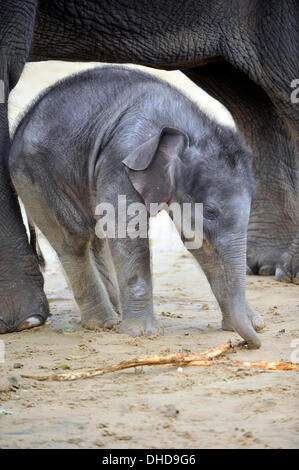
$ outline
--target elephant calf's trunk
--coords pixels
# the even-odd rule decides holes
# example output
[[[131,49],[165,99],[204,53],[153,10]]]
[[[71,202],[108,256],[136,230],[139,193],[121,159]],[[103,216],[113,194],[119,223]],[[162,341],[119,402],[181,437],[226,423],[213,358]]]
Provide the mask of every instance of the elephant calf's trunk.
[[[226,291],[227,295],[224,303],[226,312],[230,318],[233,327],[248,344],[248,348],[256,349],[261,346],[261,342],[257,335],[249,318],[247,312],[247,304],[245,295],[246,281],[246,243],[244,238],[237,241],[239,243],[231,243],[230,248],[225,251],[223,256],[225,276]]]
[[[257,349],[261,347],[261,342],[251,323],[250,319],[248,317],[246,307],[241,307],[235,306],[230,310],[230,315],[232,324],[235,329],[239,334],[248,344],[248,348],[253,349]]]

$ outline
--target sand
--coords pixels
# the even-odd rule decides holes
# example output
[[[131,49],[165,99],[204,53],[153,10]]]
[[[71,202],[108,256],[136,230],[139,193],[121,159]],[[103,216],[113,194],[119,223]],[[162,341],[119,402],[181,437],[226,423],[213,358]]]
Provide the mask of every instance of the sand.
[[[298,371],[269,371],[229,365],[179,369],[170,366],[150,367],[122,371],[96,378],[71,382],[37,382],[31,379],[22,378],[21,374],[48,374],[66,367],[72,370],[109,364],[140,355],[168,352],[198,352],[218,345],[230,339],[241,339],[236,333],[225,332],[220,329],[221,313],[207,281],[192,257],[184,248],[173,229],[166,235],[167,215],[161,214],[155,219],[151,230],[155,311],[165,334],[159,336],[134,338],[112,331],[88,331],[79,326],[80,315],[55,254],[41,234],[40,242],[47,261],[47,269],[45,273],[45,288],[52,314],[45,326],[0,337],[5,347],[5,362],[0,365],[0,448],[256,448],[298,448]],[[263,347],[259,350],[240,350],[228,356],[238,360],[299,360],[298,318],[299,310],[299,285],[275,282],[273,277],[249,276],[247,280],[247,295],[251,305],[264,316],[266,327],[260,334]],[[15,118],[24,107],[15,102]],[[13,387],[7,379],[15,378]],[[38,76],[31,68],[35,81]],[[49,77],[48,68],[43,74]]]

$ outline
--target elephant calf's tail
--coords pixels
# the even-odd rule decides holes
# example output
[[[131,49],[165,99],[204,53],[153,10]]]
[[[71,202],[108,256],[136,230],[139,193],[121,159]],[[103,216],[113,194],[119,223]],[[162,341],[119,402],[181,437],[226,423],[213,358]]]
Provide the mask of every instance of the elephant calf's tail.
[[[30,237],[30,245],[33,251],[33,252],[37,258],[40,267],[42,271],[44,271],[46,266],[46,262],[39,245],[37,237],[36,230],[34,225],[30,220],[28,216],[27,215]]]

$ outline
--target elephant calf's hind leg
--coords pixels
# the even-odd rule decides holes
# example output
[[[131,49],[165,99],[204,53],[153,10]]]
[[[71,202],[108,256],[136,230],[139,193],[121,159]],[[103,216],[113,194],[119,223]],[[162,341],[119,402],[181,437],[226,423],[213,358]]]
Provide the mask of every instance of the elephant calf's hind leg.
[[[78,253],[72,249],[64,250],[59,257],[71,285],[75,299],[81,311],[81,322],[84,327],[88,329],[106,328],[107,329],[111,328],[118,322],[118,318],[114,310],[107,292],[98,272],[91,255],[89,243]]]

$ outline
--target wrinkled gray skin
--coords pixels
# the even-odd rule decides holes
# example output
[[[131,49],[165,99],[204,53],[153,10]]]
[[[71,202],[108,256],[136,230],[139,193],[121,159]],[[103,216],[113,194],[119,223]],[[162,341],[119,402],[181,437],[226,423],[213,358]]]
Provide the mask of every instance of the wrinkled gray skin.
[[[254,329],[264,326],[261,317],[252,313],[245,299],[246,253],[246,240],[252,191],[251,154],[239,134],[208,119],[193,103],[172,87],[148,74],[118,67],[109,66],[85,72],[67,79],[45,93],[23,118],[15,134],[9,162],[13,183],[31,218],[43,232],[57,252],[71,285],[82,315],[82,324],[87,328],[110,328],[119,321],[116,312],[120,308],[122,316],[120,331],[135,335],[157,333],[157,323],[154,316],[148,239],[127,237],[102,240],[95,236],[96,206],[100,203],[112,203],[117,212],[117,195],[126,195],[127,203],[142,201],[148,208],[151,202],[204,202],[204,246],[192,253],[203,267],[223,313],[223,328],[236,330],[248,343],[249,347],[256,348],[261,345]]]
[[[174,0],[55,0],[47,1],[27,0],[1,0],[0,17],[0,78],[5,84],[5,99],[0,108],[0,333],[22,330],[43,323],[47,318],[49,311],[43,288],[43,279],[27,240],[17,200],[12,190],[7,164],[10,145],[8,132],[7,101],[8,94],[18,81],[25,62],[45,60],[91,61],[132,63],[185,71],[194,81],[224,103],[232,113],[239,128],[253,152],[253,169],[258,188],[252,202],[248,233],[248,271],[257,274],[276,274],[277,279],[299,282],[299,165],[295,147],[299,142],[299,104],[291,101],[292,81],[299,77],[298,35],[299,9],[298,0]]]

